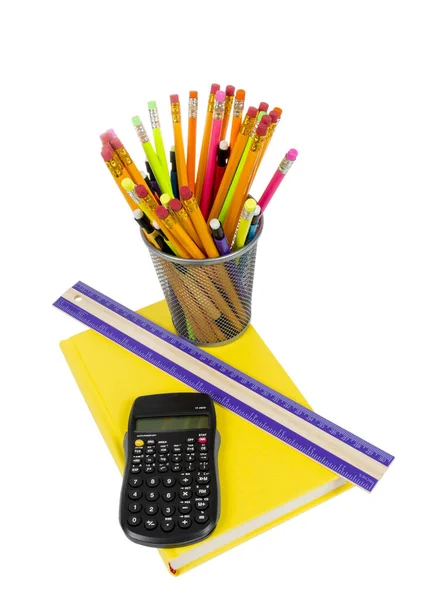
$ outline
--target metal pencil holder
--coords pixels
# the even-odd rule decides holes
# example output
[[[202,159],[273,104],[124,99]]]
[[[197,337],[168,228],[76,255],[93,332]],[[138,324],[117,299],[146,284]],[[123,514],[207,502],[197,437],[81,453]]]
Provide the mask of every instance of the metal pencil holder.
[[[154,247],[141,235],[147,246],[163,292],[169,308],[174,326],[179,336],[197,345],[220,345],[238,338],[246,329],[251,320],[252,295],[257,246],[263,227],[263,218],[253,240],[241,249],[228,255],[205,260],[182,259],[164,253]]]

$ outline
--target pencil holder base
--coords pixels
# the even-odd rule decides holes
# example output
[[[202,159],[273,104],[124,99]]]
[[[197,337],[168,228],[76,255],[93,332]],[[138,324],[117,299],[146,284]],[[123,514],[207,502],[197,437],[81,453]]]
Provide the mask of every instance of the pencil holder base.
[[[181,259],[164,253],[150,245],[145,239],[153,264],[170,311],[175,330],[179,336],[198,346],[215,346],[225,344],[238,338],[246,331],[251,319],[252,297],[257,245],[262,229],[262,222],[254,240],[240,250],[219,258],[203,260]]]

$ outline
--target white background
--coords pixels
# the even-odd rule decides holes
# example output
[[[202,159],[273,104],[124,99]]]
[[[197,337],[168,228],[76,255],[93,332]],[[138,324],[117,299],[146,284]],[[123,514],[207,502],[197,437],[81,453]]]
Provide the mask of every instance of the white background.
[[[73,2],[13,2],[3,9],[0,27],[2,93],[1,128],[1,407],[2,492],[1,496],[2,594],[5,598],[102,598],[210,598],[232,595],[242,599],[269,596],[287,599],[419,597],[419,551],[420,287],[420,160],[419,29],[414,2],[396,1],[224,3],[186,2]],[[134,309],[161,299],[161,292],[129,210],[101,160],[98,134],[113,126],[138,164],[144,159],[129,118],[139,112],[148,123],[146,103],[152,98],[158,101],[167,148],[172,142],[168,94],[179,93],[185,111],[189,88],[200,91],[200,133],[209,87],[213,81],[247,89],[247,105],[265,100],[284,109],[282,121],[252,189],[258,197],[286,151],[295,146],[300,155],[267,212],[266,229],[260,243],[255,286],[253,324],[316,410],[398,457],[372,495],[355,489],[175,579],[168,575],[156,551],[129,543],[117,524],[120,476],[62,356],[57,342],[82,330],[80,325],[51,307],[53,301],[79,278]]]

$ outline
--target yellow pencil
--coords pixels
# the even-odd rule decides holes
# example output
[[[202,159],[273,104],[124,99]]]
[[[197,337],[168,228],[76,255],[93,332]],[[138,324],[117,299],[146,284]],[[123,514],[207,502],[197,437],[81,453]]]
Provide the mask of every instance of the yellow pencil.
[[[158,206],[155,213],[158,218],[167,228],[194,259],[205,259],[205,256],[193,241],[174,216],[163,206]]]
[[[188,179],[185,155],[182,131],[180,106],[179,97],[176,93],[170,96],[173,126],[175,149],[176,156],[177,176],[179,186],[188,185]]]
[[[225,95],[226,93],[225,100],[224,115],[223,119],[221,132],[220,136],[220,140],[225,140],[229,121],[234,99],[235,86],[230,85],[226,86]]]
[[[197,203],[196,199],[188,186],[182,186],[180,189],[180,197],[183,205],[191,219],[198,235],[202,243],[206,253],[209,258],[215,258],[219,257],[219,253],[210,233],[206,222]]]

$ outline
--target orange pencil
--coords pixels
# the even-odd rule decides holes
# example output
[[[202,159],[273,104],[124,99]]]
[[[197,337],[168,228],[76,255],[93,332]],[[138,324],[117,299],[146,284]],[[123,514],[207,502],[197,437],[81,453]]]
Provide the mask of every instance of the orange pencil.
[[[204,249],[203,245],[197,233],[189,216],[179,200],[174,198],[169,201],[169,207],[178,221],[200,249],[203,251]],[[168,205],[164,207],[168,209]]]
[[[249,151],[235,191],[226,217],[224,223],[224,230],[228,243],[231,244],[237,227],[244,201],[246,199],[251,183],[251,178],[255,167],[259,158],[268,128],[268,123],[261,121],[258,126],[254,135],[253,141]]]
[[[180,187],[180,196],[183,205],[190,217],[197,233],[204,247],[206,253],[209,258],[216,258],[220,256],[210,233],[206,222],[202,214],[195,198],[191,190],[186,186]]]
[[[158,206],[155,211],[157,217],[166,227],[194,259],[205,259],[205,256],[193,241],[174,216],[163,206]]]
[[[187,185],[188,181],[187,171],[183,139],[181,123],[181,117],[179,97],[176,93],[170,96],[174,136],[176,158],[177,176],[179,186]]]
[[[242,155],[247,143],[250,134],[255,124],[258,112],[255,107],[250,107],[247,112],[236,141],[235,146],[231,150],[231,155],[219,188],[208,219],[208,224],[212,218],[218,218],[220,212],[224,202]]]
[[[197,115],[198,111],[198,95],[197,91],[190,91],[189,96],[188,128],[187,164],[187,170],[188,184],[194,193],[195,185],[196,150]]]
[[[233,105],[234,97],[235,87],[231,85],[226,86],[225,95],[226,93],[225,100],[224,115],[222,124],[222,128],[220,136],[220,140],[225,140],[225,138],[228,127],[231,111]]]
[[[231,128],[230,141],[230,149],[234,148],[235,143],[241,127],[242,117],[244,108],[245,98],[245,91],[241,89],[236,92],[233,109],[233,116]]]
[[[139,207],[137,205],[133,200],[127,192],[121,187],[121,183],[128,175],[127,171],[123,167],[122,165],[109,143],[103,145],[101,152],[101,155],[105,163],[117,184],[125,199],[130,207],[132,211]]]
[[[201,196],[202,192],[205,174],[207,162],[209,144],[212,125],[213,114],[215,98],[215,94],[220,88],[219,84],[212,84],[209,96],[203,136],[198,169],[195,187],[195,193],[198,205],[200,205]]]

